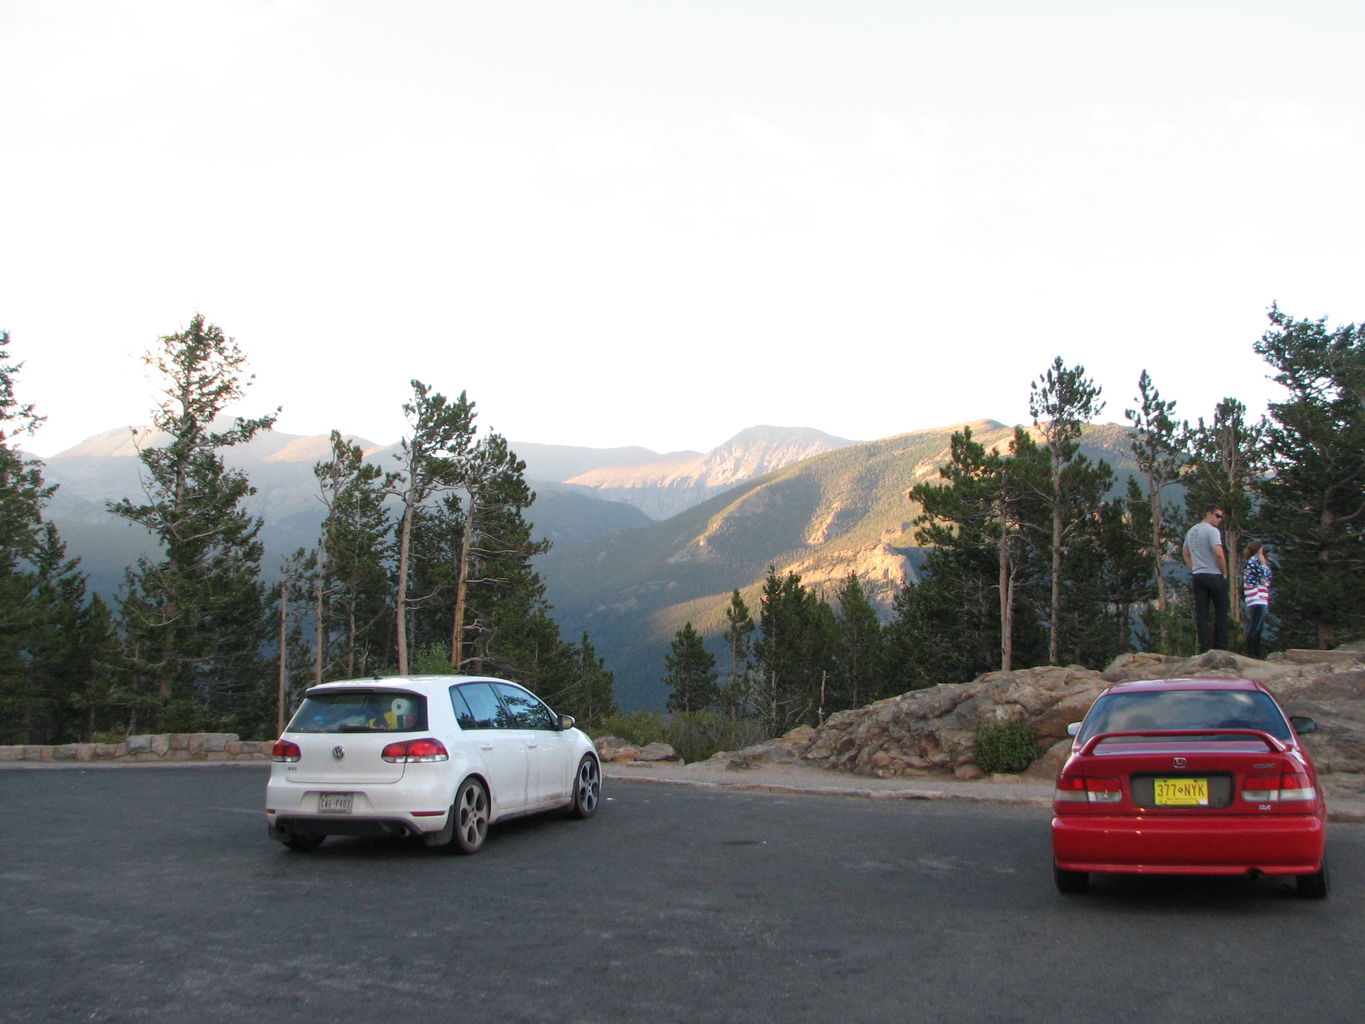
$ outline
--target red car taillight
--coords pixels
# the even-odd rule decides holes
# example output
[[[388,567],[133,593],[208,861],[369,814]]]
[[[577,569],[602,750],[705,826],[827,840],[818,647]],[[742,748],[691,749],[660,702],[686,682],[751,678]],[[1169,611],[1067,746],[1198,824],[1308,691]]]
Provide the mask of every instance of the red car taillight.
[[[431,738],[390,743],[384,747],[381,755],[383,760],[390,763],[408,763],[448,761],[448,753],[441,741]]]
[[[284,763],[294,763],[301,760],[301,748],[296,744],[288,740],[280,739],[275,742],[272,751],[272,761]]]
[[[1316,802],[1317,793],[1308,774],[1301,772],[1286,772],[1276,776],[1264,776],[1248,777],[1243,787],[1242,796],[1245,801],[1258,803],[1291,802]]]
[[[1054,804],[1058,814],[1070,811],[1080,812],[1081,808],[1073,805],[1107,804],[1118,803],[1122,798],[1122,786],[1119,778],[1096,777],[1075,775],[1059,777],[1054,793]]]

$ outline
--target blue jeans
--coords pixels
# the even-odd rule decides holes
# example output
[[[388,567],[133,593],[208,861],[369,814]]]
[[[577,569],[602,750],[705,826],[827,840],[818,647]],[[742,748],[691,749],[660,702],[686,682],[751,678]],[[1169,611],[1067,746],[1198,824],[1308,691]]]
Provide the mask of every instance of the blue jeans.
[[[1268,606],[1263,604],[1246,605],[1246,630],[1247,652],[1250,657],[1259,659],[1261,655],[1261,644],[1262,634],[1268,611]]]
[[[1193,593],[1199,653],[1213,649],[1227,650],[1228,645],[1228,629],[1230,602],[1227,578],[1221,574],[1195,573],[1192,577]],[[1210,611],[1212,607],[1213,619],[1210,625]]]

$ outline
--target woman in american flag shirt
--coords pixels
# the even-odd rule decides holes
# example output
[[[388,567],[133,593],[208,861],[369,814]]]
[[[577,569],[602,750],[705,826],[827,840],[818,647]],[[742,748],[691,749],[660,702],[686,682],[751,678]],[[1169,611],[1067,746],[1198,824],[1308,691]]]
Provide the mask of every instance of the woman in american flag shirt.
[[[1243,587],[1246,616],[1245,620],[1247,653],[1250,657],[1261,659],[1261,641],[1270,599],[1270,588],[1273,575],[1263,542],[1255,541],[1247,546],[1245,553],[1245,565]]]

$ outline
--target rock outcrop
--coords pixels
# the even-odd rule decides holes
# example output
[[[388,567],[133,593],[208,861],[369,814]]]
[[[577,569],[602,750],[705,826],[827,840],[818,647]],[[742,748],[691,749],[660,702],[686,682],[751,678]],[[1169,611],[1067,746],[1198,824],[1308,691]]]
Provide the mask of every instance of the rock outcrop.
[[[718,755],[735,767],[793,760],[866,776],[949,775],[969,779],[983,776],[974,762],[977,729],[984,725],[1016,721],[1032,729],[1039,738],[1040,757],[1026,774],[1050,779],[1071,746],[1066,726],[1081,719],[1101,689],[1112,683],[1137,679],[1234,676],[1261,680],[1292,714],[1313,716],[1320,728],[1304,738],[1321,771],[1341,774],[1360,773],[1365,784],[1365,651],[1340,650],[1329,652],[1292,651],[1261,661],[1218,650],[1193,658],[1175,658],[1145,653],[1120,656],[1103,673],[1078,667],[1045,667],[990,673],[968,683],[944,684],[835,714],[818,729],[803,729],[745,750]]]
[[[595,742],[599,757],[603,762],[653,762],[676,761],[682,760],[671,745],[660,742],[655,742],[642,746],[638,746],[618,737],[609,736],[598,738]]]

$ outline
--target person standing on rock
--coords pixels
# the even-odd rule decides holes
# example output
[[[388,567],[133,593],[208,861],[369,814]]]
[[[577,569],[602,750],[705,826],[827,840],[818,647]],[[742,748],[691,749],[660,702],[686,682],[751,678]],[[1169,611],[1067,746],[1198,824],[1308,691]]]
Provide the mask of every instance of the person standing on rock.
[[[1260,660],[1262,635],[1268,611],[1272,573],[1263,542],[1255,541],[1247,546],[1245,553],[1245,567],[1243,579],[1243,592],[1246,615],[1246,635],[1247,655]]]
[[[1199,653],[1212,649],[1227,650],[1230,600],[1227,576],[1228,559],[1220,528],[1225,515],[1220,505],[1210,505],[1205,509],[1204,518],[1189,529],[1184,538],[1183,553],[1184,559],[1192,574],[1192,583]],[[1210,625],[1210,610],[1213,620]]]

